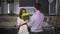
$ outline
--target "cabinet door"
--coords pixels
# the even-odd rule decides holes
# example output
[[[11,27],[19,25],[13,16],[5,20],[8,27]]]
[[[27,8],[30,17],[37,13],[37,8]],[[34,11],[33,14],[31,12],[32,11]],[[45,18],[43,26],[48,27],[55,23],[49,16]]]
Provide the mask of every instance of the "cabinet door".
[[[1,6],[1,0],[0,2],[0,8]]]
[[[49,13],[49,4],[48,0],[38,0],[38,1],[41,5],[41,11],[44,15],[48,15]]]
[[[58,0],[58,15],[60,15],[60,0]]]
[[[57,5],[56,4],[56,0],[53,0],[53,2],[49,3],[49,15],[56,15],[57,14],[56,9]]]

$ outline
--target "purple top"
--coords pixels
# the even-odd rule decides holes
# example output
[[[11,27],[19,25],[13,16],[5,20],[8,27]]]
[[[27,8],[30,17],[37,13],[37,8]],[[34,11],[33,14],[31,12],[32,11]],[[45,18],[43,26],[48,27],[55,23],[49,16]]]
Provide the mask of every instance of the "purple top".
[[[31,32],[42,32],[43,30],[42,26],[43,26],[44,15],[39,11],[36,11],[31,17],[29,23],[27,25],[31,28]]]

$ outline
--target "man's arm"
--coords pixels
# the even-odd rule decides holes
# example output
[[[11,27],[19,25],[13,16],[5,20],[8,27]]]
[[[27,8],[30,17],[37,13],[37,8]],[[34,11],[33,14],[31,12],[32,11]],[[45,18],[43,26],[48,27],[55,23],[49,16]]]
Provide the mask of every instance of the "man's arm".
[[[32,27],[32,26],[34,22],[34,18],[30,18],[29,22],[26,24],[30,27]]]

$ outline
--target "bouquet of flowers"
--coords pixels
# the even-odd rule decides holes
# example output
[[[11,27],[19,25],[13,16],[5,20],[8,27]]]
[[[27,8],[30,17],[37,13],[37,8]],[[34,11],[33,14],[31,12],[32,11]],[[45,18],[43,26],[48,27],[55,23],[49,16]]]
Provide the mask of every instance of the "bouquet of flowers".
[[[30,19],[30,15],[26,13],[24,13],[23,15],[22,13],[22,18],[25,22],[25,20],[29,20]]]

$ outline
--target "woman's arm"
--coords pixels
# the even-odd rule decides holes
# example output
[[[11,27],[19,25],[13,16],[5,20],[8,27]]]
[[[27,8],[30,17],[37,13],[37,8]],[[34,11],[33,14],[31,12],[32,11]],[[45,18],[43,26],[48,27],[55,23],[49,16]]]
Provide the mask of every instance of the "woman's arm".
[[[17,26],[22,26],[28,23],[28,20],[25,21],[19,18],[17,18]]]
[[[20,27],[24,25],[27,25],[28,21],[27,19],[25,22],[24,20],[24,23],[20,25]]]

